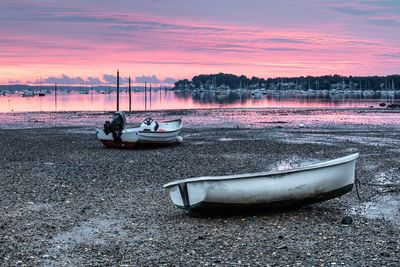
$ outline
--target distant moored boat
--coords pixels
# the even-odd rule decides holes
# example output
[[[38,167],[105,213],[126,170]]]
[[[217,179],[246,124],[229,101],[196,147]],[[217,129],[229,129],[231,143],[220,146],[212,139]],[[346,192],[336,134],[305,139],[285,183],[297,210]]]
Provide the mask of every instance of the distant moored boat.
[[[35,96],[35,93],[30,91],[27,91],[23,92],[21,96],[24,97],[31,97]]]

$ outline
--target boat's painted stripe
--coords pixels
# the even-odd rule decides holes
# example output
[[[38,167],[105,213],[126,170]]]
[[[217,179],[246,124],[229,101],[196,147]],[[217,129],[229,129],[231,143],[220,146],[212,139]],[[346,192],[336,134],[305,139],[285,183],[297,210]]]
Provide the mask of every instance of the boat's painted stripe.
[[[158,139],[168,139],[176,137],[179,133],[177,134],[175,134],[167,136],[152,136],[140,134],[139,137],[140,138]]]
[[[178,129],[170,131],[137,131],[141,134],[163,134],[176,132],[181,130],[181,128]]]
[[[187,185],[186,183],[183,183],[179,185],[179,189],[183,202],[185,208],[190,208],[190,202],[188,194]]]
[[[161,121],[157,123],[169,123],[180,122],[183,120],[181,119],[175,119],[175,120]]]
[[[121,148],[132,148],[137,146],[141,144],[147,144],[152,145],[150,144],[159,145],[170,145],[176,143],[176,141],[165,142],[161,141],[157,142],[158,141],[148,141],[130,142],[123,142],[125,141],[119,142],[115,142],[112,140],[106,140],[100,139],[100,140],[104,146],[108,147]]]
[[[224,176],[212,176],[200,177],[188,178],[175,181],[165,184],[163,188],[167,188],[184,182],[188,183],[189,182],[208,181],[229,180],[236,179],[259,178],[271,176],[282,175],[291,173],[311,170],[316,169],[329,167],[344,164],[353,161],[360,155],[357,153],[348,156],[328,161],[306,166],[287,170],[268,172],[261,172],[255,173],[243,174]]]
[[[100,140],[104,146],[108,147],[123,148],[131,148],[133,147],[138,143],[134,142],[123,142],[125,141],[120,142],[116,142],[112,140],[106,140],[100,139]]]
[[[141,140],[136,143],[145,144],[172,144],[177,143],[176,140],[170,141],[151,141],[145,140]]]
[[[247,204],[218,203],[208,202],[200,202],[193,205],[187,206],[181,206],[177,205],[179,208],[191,211],[223,210],[231,211],[234,210],[253,210],[257,209],[264,210],[270,210],[286,208],[291,207],[298,207],[315,203],[324,201],[341,196],[351,191],[353,187],[353,183],[345,186],[338,189],[327,192],[311,197],[303,199],[294,199],[282,201],[272,202],[267,203]]]

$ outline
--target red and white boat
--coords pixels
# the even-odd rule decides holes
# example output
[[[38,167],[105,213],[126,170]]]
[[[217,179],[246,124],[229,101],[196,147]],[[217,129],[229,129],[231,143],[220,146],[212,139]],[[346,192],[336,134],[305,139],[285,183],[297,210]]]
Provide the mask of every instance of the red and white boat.
[[[123,112],[118,112],[113,115],[113,119],[111,122],[107,121],[104,125],[104,129],[96,129],[96,135],[103,145],[107,147],[131,148],[139,144],[168,144],[179,143],[183,141],[182,137],[179,135],[183,125],[181,119],[178,119],[170,121],[157,122],[150,118],[144,120],[139,127],[131,128],[125,128],[126,124],[126,119]]]

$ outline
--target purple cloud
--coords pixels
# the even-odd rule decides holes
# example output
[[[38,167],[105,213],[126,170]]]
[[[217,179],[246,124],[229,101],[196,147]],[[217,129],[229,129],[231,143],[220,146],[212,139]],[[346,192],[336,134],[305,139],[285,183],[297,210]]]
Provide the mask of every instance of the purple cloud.
[[[138,76],[135,78],[135,82],[138,83],[145,83],[143,82],[152,83],[160,83],[160,80],[154,75],[150,76],[146,76],[142,75],[143,76]]]
[[[84,84],[85,82],[85,80],[83,78],[79,77],[71,77],[65,74],[63,74],[59,77],[52,76],[44,79],[37,79],[34,81],[28,83],[35,84],[56,84],[54,83],[61,84],[69,85]]]
[[[162,82],[168,84],[174,84],[177,80],[177,79],[169,77],[165,78]]]
[[[9,82],[7,83],[12,84],[21,84],[21,81],[19,80],[9,80]]]
[[[103,80],[104,80],[106,84],[117,84],[117,77],[116,75],[108,74],[103,74]],[[120,76],[120,84],[125,84],[129,82],[129,78],[128,77],[124,77]]]
[[[132,80],[142,83],[146,81],[150,83],[170,82],[169,78],[158,78],[168,76],[183,78],[195,75],[199,72],[210,72],[227,71],[240,74],[264,76],[326,73],[331,71],[352,74],[373,74],[378,70],[397,72],[400,66],[398,61],[388,59],[399,58],[395,52],[400,45],[398,30],[400,23],[400,1],[390,0],[356,0],[352,1],[336,0],[329,1],[317,0],[310,1],[220,0],[185,1],[179,0],[160,1],[118,0],[112,1],[98,0],[94,6],[92,1],[71,0],[54,3],[50,0],[28,1],[2,0],[0,4],[0,22],[1,27],[0,46],[0,68],[8,71],[0,76],[0,81],[6,83],[10,80],[26,80],[40,72],[42,76],[50,76],[40,82],[71,84],[116,84],[116,74],[103,74],[105,69],[121,68],[132,72],[133,66],[148,76],[139,76]],[[61,68],[63,75],[58,77],[51,73]],[[67,70],[72,70],[80,76],[68,76]],[[127,84],[127,77],[121,77],[121,84]],[[19,77],[18,73],[26,73],[26,77]],[[308,71],[290,71],[294,68]],[[272,64],[267,69],[264,64]],[[377,53],[386,54],[381,57]]]

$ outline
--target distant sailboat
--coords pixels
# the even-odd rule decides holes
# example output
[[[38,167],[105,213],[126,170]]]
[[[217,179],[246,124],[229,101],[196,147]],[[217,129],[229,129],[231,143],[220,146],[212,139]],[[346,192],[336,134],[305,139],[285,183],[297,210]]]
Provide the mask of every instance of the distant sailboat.
[[[21,96],[24,97],[31,97],[35,96],[35,93],[30,91],[24,91]]]

